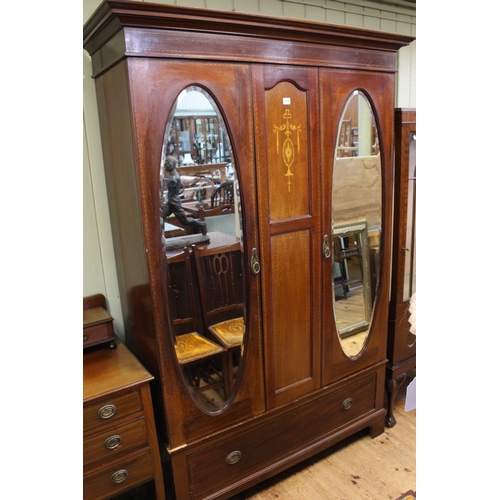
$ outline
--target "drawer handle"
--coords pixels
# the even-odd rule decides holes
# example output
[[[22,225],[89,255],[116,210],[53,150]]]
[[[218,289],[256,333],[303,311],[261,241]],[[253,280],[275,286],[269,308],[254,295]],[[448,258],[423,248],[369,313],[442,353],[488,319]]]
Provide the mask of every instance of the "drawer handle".
[[[347,410],[352,407],[353,403],[353,399],[351,398],[347,398],[342,404],[342,408],[345,410]]]
[[[124,469],[115,472],[111,477],[111,481],[116,484],[122,483],[128,476],[128,471]]]
[[[83,334],[83,342],[87,341],[89,337],[87,334]]]
[[[112,417],[116,412],[116,406],[115,406],[111,404],[110,405],[106,405],[99,409],[98,414],[99,418],[103,419],[107,419]]]
[[[114,435],[107,438],[104,443],[105,447],[106,448],[110,450],[116,449],[118,447],[122,444],[122,439],[120,435]]]
[[[230,465],[236,464],[241,458],[241,454],[242,455],[240,451],[234,451],[230,453],[229,453],[226,458],[226,463]]]

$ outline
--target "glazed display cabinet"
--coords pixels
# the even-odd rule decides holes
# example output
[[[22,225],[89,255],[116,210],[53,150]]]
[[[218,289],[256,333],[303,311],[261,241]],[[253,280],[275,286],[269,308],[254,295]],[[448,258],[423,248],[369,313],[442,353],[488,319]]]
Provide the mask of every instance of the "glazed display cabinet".
[[[385,424],[391,428],[396,424],[393,409],[396,396],[408,373],[416,368],[416,335],[411,331],[410,316],[410,306],[412,297],[416,297],[416,110],[397,108],[395,112],[395,191],[396,195],[394,215],[393,260],[391,295],[390,299],[387,378],[388,410]]]
[[[92,58],[118,277],[128,346],[153,375],[152,390],[167,490],[177,500],[225,499],[368,427],[373,437],[383,432],[386,412],[384,407],[393,197],[394,94],[397,52],[414,38],[297,20],[153,4],[110,1],[103,3],[84,26],[84,47]],[[195,199],[183,195],[193,185],[199,192]],[[212,192],[229,191],[219,204]],[[204,220],[197,217],[203,206]]]

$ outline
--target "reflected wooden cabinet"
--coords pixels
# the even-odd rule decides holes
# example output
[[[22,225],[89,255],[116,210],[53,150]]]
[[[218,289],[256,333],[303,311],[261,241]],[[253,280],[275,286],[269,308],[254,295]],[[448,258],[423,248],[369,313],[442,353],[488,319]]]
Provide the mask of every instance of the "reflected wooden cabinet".
[[[375,437],[385,428],[384,387],[386,365],[392,214],[393,109],[397,50],[411,42],[410,37],[287,19],[152,4],[105,1],[84,26],[84,47],[91,55],[97,95],[110,213],[128,346],[154,376],[152,387],[158,431],[164,444],[163,461],[167,489],[175,499],[226,499],[367,427]],[[242,261],[223,277],[231,283],[243,283],[243,337],[238,343],[222,347],[218,375],[224,379],[221,403],[213,408],[206,404],[206,391],[197,391],[204,380],[179,362],[179,316],[194,314],[173,299],[188,295],[182,284],[182,274],[190,270],[188,282],[193,283],[197,333],[215,342],[207,314],[203,314],[203,280],[193,248],[185,247],[183,265],[165,248],[160,174],[164,161],[165,132],[178,115],[174,110],[179,97],[192,90],[204,94],[212,103],[227,134],[231,162],[234,169],[234,209],[231,235],[223,236],[209,228],[203,247],[213,248],[222,276],[229,249]],[[360,352],[353,356],[344,353],[334,311],[333,252],[334,166],[338,133],[346,103],[359,89],[365,96],[378,132],[377,155],[381,181],[379,210],[382,230],[368,226],[368,238],[376,240],[377,283],[374,287],[371,319]],[[363,168],[363,158],[353,168]],[[220,243],[230,238],[227,249]]]
[[[416,336],[410,332],[410,299],[416,292],[416,144],[416,109],[395,109],[395,196],[393,248],[393,266],[390,304],[387,379],[388,407],[386,423],[389,428],[397,423],[392,412],[396,395],[408,372],[416,367]]]

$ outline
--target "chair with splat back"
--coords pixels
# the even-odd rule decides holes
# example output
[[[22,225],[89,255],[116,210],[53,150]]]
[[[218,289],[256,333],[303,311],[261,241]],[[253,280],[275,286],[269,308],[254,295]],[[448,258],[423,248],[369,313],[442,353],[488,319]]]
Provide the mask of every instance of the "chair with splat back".
[[[185,370],[188,382],[194,392],[203,391],[219,388],[223,388],[225,400],[229,395],[229,378],[227,362],[227,352],[225,348],[204,336],[202,327],[197,309],[196,294],[194,290],[194,275],[191,264],[192,253],[188,247],[167,255],[167,260],[169,283],[169,296],[173,327],[175,335],[175,350],[179,363]]]

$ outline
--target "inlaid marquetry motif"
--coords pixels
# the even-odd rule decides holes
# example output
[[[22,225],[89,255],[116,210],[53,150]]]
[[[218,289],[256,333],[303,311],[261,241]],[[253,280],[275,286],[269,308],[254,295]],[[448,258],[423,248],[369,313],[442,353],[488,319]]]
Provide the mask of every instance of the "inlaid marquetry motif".
[[[290,122],[292,116],[289,108],[288,107],[283,115],[285,122],[281,125],[274,125],[274,132],[276,135],[276,154],[280,154],[280,132],[284,132],[281,135],[285,137],[282,147],[281,152],[283,160],[288,169],[285,175],[288,179],[287,184],[289,193],[291,190],[291,177],[294,175],[291,170],[291,167],[295,159],[295,146],[291,137],[293,131],[296,131],[296,140],[297,152],[300,152],[300,139],[301,125],[295,125]]]

